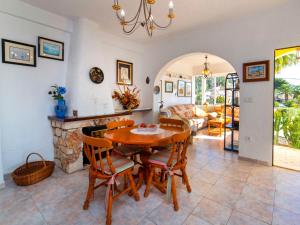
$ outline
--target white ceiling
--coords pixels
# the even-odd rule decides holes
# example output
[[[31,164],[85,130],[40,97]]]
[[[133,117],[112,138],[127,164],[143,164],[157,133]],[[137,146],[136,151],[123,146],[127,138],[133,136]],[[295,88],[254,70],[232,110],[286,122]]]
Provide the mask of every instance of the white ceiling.
[[[208,57],[208,66],[211,71],[214,75],[222,75],[226,74],[230,72],[235,72],[234,68],[225,60],[217,56],[209,54],[202,53],[198,53],[196,54],[192,54],[184,57],[178,60],[172,64],[166,69],[166,74],[164,75],[168,75],[169,73],[173,74],[190,76],[195,75],[199,75],[204,68],[203,64],[204,64],[206,54]]]
[[[155,31],[154,38],[172,34],[180,33],[186,30],[190,30],[194,27],[201,25],[224,20],[234,17],[245,15],[250,15],[260,10],[266,10],[279,4],[283,4],[289,0],[173,0],[175,7],[176,18],[172,26],[166,30]],[[85,17],[98,23],[102,28],[111,33],[120,36],[124,35],[111,7],[113,2],[112,0],[21,0],[30,4],[57,14],[71,18]],[[154,6],[154,17],[159,23],[164,24],[168,22],[168,20],[166,16],[168,12],[168,0],[158,0]],[[120,5],[125,9],[127,16],[135,15],[140,0],[119,0]],[[131,36],[132,40],[141,41],[146,41],[150,39],[142,27]]]

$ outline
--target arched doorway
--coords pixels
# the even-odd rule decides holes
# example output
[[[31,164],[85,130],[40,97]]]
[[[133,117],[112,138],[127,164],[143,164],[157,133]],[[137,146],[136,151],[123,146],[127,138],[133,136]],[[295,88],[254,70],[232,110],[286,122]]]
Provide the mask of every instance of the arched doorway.
[[[164,116],[178,118],[183,118],[190,126],[193,132],[194,140],[200,141],[209,146],[212,142],[217,145],[219,150],[224,150],[238,151],[239,141],[239,107],[233,102],[234,108],[229,105],[233,98],[237,98],[232,90],[225,90],[226,74],[237,72],[229,62],[222,58],[212,54],[206,53],[191,53],[179,57],[172,60],[163,67],[159,72],[156,77],[154,84],[161,91],[153,93],[153,103],[154,121],[158,121],[159,116]],[[204,66],[206,62],[211,73],[207,76],[203,75]],[[230,91],[231,96],[225,100],[225,92],[228,97]],[[200,115],[195,112],[198,111]]]
[[[154,82],[154,86],[160,87],[160,93],[153,93],[153,111],[154,121],[157,121],[158,115],[161,108],[167,107],[170,105],[179,104],[196,103],[195,86],[195,82],[192,81],[198,76],[201,76],[201,72],[204,68],[205,56],[208,56],[209,67],[212,72],[212,77],[226,76],[226,74],[231,73],[236,71],[230,63],[224,59],[215,55],[208,53],[195,52],[195,53],[186,54],[175,58],[162,67],[156,77]],[[192,82],[192,97],[177,97],[177,80],[180,79]],[[166,86],[165,81],[169,80],[173,83],[173,92],[166,92]],[[161,103],[163,100],[163,104]]]

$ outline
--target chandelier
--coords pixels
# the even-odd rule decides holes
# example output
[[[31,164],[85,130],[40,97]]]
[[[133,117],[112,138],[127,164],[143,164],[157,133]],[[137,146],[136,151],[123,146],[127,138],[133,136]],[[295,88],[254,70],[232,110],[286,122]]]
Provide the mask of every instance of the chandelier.
[[[209,78],[207,77],[212,75],[212,72],[209,70],[208,65],[208,61],[207,63],[208,56],[205,56],[204,71],[203,69],[202,73],[204,77],[205,78]]]
[[[152,13],[152,7],[156,2],[156,0],[140,0],[140,2],[138,10],[134,17],[130,19],[126,20],[125,17],[125,10],[120,6],[119,1],[120,0],[114,0],[114,3],[112,7],[115,12],[118,19],[119,20],[122,27],[124,33],[129,35],[131,34],[140,26],[144,27],[146,29],[148,36],[152,36],[154,29],[165,29],[169,27],[172,23],[172,21],[175,17],[174,10],[174,5],[172,0],[169,3],[169,11],[167,16],[169,19],[169,21],[167,25],[163,26],[160,25],[156,22]]]

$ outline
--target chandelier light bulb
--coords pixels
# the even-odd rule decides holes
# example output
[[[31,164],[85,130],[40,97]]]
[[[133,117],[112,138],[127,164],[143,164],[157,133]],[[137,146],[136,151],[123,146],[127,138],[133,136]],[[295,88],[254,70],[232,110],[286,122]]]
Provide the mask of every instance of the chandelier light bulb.
[[[126,18],[125,17],[125,11],[122,9],[120,13],[122,19]]]
[[[169,9],[172,10],[174,9],[174,4],[172,0],[169,2]]]

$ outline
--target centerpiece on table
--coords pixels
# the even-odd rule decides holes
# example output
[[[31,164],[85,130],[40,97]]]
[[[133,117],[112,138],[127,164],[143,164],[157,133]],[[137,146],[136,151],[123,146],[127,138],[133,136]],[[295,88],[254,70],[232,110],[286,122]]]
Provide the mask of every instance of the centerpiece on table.
[[[63,96],[66,92],[66,88],[65,87],[57,86],[59,85],[57,85],[51,86],[52,90],[48,92],[48,94],[53,96],[51,97],[55,100],[57,100],[57,104],[55,107],[55,111],[56,117],[61,118],[65,118],[67,111],[67,105],[66,107],[65,101]]]
[[[129,87],[125,86],[124,86],[123,90],[122,90],[119,85],[119,90],[114,90],[112,97],[114,99],[120,103],[123,107],[123,109],[133,110],[134,109],[138,108],[138,107],[140,104],[140,90],[136,87],[131,90]]]

